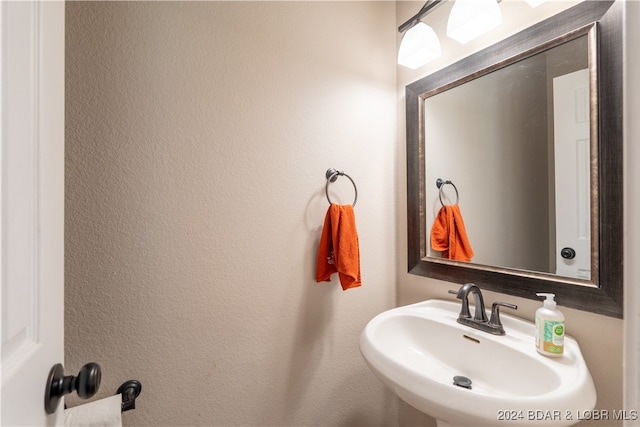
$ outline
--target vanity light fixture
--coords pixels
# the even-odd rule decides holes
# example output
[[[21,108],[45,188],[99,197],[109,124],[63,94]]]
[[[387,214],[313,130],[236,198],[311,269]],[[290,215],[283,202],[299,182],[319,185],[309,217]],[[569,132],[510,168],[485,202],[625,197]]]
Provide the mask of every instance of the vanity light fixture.
[[[548,0],[525,0],[533,9],[541,4],[546,2]]]
[[[438,58],[441,54],[441,48],[439,40],[434,30],[424,23],[419,21],[404,34],[398,53],[398,64],[402,65],[411,69],[416,69],[434,59]]]
[[[398,64],[415,69],[440,56],[441,50],[439,39],[433,29],[421,21],[424,16],[446,0],[428,0],[417,13],[398,28],[398,32],[405,33],[402,39],[398,54]],[[464,44],[498,26],[502,21],[502,15],[498,4],[499,0],[456,0],[450,14],[447,27],[447,36]],[[547,0],[525,0],[533,7]]]
[[[398,53],[398,64],[402,65],[411,69],[416,69],[437,58],[441,55],[441,47],[440,42],[435,32],[432,28],[421,21],[422,16],[426,15],[432,8],[445,0],[432,0],[426,2],[419,12],[398,28],[399,32],[406,31],[401,42]]]
[[[472,40],[496,27],[502,23],[502,15],[496,0],[456,0],[450,14],[447,26],[447,36],[463,44],[465,44]]]

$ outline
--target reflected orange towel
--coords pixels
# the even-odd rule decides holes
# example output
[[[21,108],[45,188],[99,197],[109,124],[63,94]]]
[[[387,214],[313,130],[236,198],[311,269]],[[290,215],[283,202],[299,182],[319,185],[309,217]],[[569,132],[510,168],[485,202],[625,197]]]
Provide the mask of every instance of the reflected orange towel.
[[[431,230],[431,245],[434,250],[441,251],[444,258],[469,262],[474,254],[473,250],[468,239],[465,227],[460,210],[459,205],[451,205],[443,206],[438,213]]]
[[[361,286],[360,263],[359,244],[354,211],[352,205],[343,205],[331,204],[326,214],[317,256],[316,282],[331,281],[330,277],[333,273],[338,272],[341,285],[344,290]]]

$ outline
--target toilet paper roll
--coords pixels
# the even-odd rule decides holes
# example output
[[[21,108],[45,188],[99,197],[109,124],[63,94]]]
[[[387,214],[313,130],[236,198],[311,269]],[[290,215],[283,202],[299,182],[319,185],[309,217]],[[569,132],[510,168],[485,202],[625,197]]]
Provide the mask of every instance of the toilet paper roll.
[[[122,395],[118,394],[113,396],[92,402],[67,409],[64,412],[64,425],[78,427],[122,427],[121,414]]]

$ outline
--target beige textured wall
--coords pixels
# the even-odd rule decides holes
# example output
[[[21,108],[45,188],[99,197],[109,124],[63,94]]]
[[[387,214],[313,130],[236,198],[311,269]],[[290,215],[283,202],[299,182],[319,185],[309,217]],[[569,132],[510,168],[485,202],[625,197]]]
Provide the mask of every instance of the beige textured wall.
[[[103,366],[103,383],[99,396],[111,395],[124,380],[136,378],[144,385],[137,409],[124,414],[124,425],[394,425],[397,419],[397,401],[370,372],[358,352],[358,337],[368,319],[395,305],[397,209],[396,183],[395,7],[393,2],[67,2],[66,149],[66,370],[73,373],[90,360]],[[343,292],[337,281],[318,285],[314,281],[316,247],[328,203],[324,195],[325,171],[331,166],[347,172],[358,185],[357,223],[360,236],[363,287]],[[350,203],[354,192],[345,177],[331,186],[336,202]]]
[[[480,50],[543,19],[561,11],[576,2],[546,2],[534,10],[522,2],[502,2],[503,25],[494,31],[465,45],[460,45],[444,36],[440,37],[443,53],[441,58],[416,70],[398,67],[397,89],[398,93],[398,139],[399,143],[398,182],[399,205],[398,218],[401,230],[406,230],[406,168],[403,160],[407,156],[404,150],[405,132],[404,86],[457,61],[465,56]],[[623,320],[570,309],[561,308],[566,318],[568,332],[578,340],[594,380],[598,396],[596,409],[609,410],[622,410],[623,384],[622,351],[623,343]],[[407,274],[406,234],[400,233],[398,237],[399,244],[398,261],[398,304],[403,305],[431,298],[452,299],[446,292],[459,286],[450,283]],[[516,303],[518,307],[517,315],[532,322],[535,310],[541,305],[536,301],[485,291],[485,303],[489,305],[498,300]],[[426,20],[439,35],[446,34],[446,20],[452,4],[445,4],[434,11]],[[403,404],[401,416],[409,424],[435,425],[432,419]],[[416,13],[423,2],[397,2],[396,13],[398,25]],[[594,422],[584,422],[580,425],[621,425],[620,421],[600,421]],[[467,216],[474,214],[468,209],[463,213]],[[397,40],[399,46],[400,40],[399,34]],[[635,185],[627,181],[626,185]]]

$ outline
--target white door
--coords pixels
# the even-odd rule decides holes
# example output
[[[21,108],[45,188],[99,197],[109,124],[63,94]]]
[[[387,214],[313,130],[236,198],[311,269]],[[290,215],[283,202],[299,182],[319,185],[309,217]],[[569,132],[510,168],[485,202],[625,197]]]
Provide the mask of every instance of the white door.
[[[590,207],[590,139],[589,86],[588,70],[585,69],[554,78],[553,85],[554,113],[554,138],[556,213],[556,273],[563,276],[587,279],[591,278]]]
[[[21,425],[38,426],[62,424],[62,407],[56,413],[47,417],[44,407],[45,385],[49,371],[54,364],[63,362],[64,198],[64,3],[56,1],[1,1],[0,6],[0,81],[1,108],[0,197],[0,227],[1,323],[2,338],[1,357],[1,426]]]

